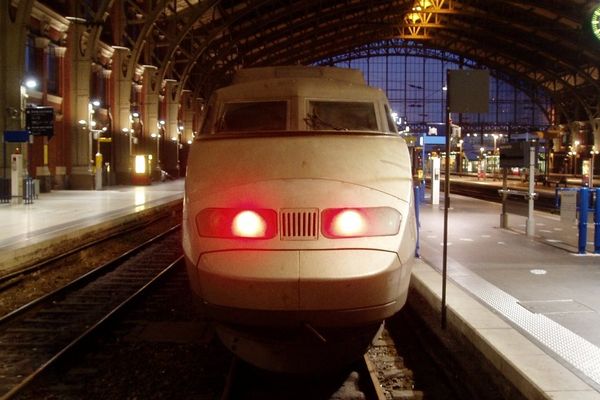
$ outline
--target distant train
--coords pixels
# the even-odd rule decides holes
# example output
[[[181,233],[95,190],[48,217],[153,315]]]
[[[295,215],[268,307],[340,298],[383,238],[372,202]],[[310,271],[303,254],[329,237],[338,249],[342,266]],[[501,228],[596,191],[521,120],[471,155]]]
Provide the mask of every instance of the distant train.
[[[203,125],[190,150],[185,187],[183,226],[183,245],[189,278],[194,292],[215,322],[219,337],[232,352],[250,363],[269,370],[293,372],[323,371],[348,364],[362,355],[385,319],[393,315],[405,304],[415,251],[416,232],[410,159],[405,141],[397,132],[386,97],[382,91],[366,85],[360,71],[340,68],[289,66],[245,69],[237,72],[231,85],[217,90],[208,104]]]

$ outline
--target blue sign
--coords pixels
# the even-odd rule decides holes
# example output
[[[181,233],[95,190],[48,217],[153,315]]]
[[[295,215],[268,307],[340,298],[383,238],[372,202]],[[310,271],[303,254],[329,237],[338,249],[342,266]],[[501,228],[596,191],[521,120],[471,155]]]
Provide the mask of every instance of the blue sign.
[[[463,145],[463,149],[465,157],[470,161],[472,161],[477,160],[480,155],[481,155],[479,149],[475,147],[472,143],[468,142],[464,142]]]
[[[425,144],[426,145],[443,145],[447,142],[445,136],[430,136],[426,135],[421,137],[421,145]]]
[[[22,131],[4,131],[4,141],[7,142],[17,142],[21,143],[28,142],[29,140],[29,132],[25,130],[20,130]]]

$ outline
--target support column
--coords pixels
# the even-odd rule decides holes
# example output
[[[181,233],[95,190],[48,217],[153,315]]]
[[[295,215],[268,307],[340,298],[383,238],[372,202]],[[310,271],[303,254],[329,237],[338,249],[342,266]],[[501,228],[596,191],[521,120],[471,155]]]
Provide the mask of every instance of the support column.
[[[117,184],[131,184],[133,161],[130,153],[132,146],[131,144],[132,138],[130,130],[131,126],[130,120],[131,106],[130,102],[132,85],[132,79],[131,74],[128,70],[130,51],[127,47],[113,46],[114,51],[113,56],[113,86],[114,90],[113,95],[113,136],[114,168],[116,175]]]
[[[67,164],[69,159],[71,130],[65,123],[72,119],[64,117],[69,115],[70,111],[65,103],[64,98],[66,91],[66,80],[65,55],[68,48],[56,46],[54,49],[54,54],[57,59],[58,74],[59,80],[59,95],[63,97],[63,102],[61,105],[61,112],[55,113],[55,127],[57,130],[49,146],[50,150],[55,156],[51,161],[54,165],[54,173],[53,188],[61,190],[68,188],[67,175]]]
[[[164,147],[163,158],[164,169],[171,175],[178,178],[180,174],[179,157],[179,139],[178,122],[179,100],[178,82],[171,79],[165,79],[165,107],[166,111]]]
[[[147,154],[152,155],[151,168],[151,174],[154,181],[160,180],[160,167],[159,162],[160,158],[159,149],[160,143],[158,122],[159,104],[159,96],[160,84],[159,79],[156,73],[158,69],[156,66],[148,65],[144,65],[142,84],[141,112],[145,129],[143,141],[144,150]]]
[[[201,123],[204,117],[205,109],[205,100],[199,97],[193,100],[193,106],[194,111],[193,126],[193,132],[199,133]]]
[[[51,190],[52,180],[48,164],[48,136],[38,136],[34,138],[32,151],[30,169],[30,175],[34,176],[39,180],[41,192],[48,192]],[[38,75],[40,79],[40,90],[42,94],[41,105],[47,105],[47,100],[48,60],[48,47],[50,39],[43,37],[35,37],[36,56],[38,68]]]
[[[186,146],[193,138],[193,121],[195,112],[194,107],[194,102],[192,98],[192,92],[189,90],[182,90],[182,96],[181,100],[183,130],[181,134],[181,142]]]
[[[181,134],[180,169],[181,175],[185,177],[186,173],[187,163],[190,146],[194,137],[193,125],[195,113],[195,103],[192,97],[192,92],[188,90],[182,90],[182,114],[183,130]]]
[[[85,25],[80,23],[73,23],[70,27],[68,38],[69,57],[67,61],[70,67],[68,90],[69,106],[71,111],[70,120],[66,122],[71,126],[70,149],[71,165],[69,179],[69,185],[71,189],[79,189],[94,190],[94,177],[92,173],[93,157],[91,145],[92,143],[90,121],[90,93],[91,59],[87,50],[87,42],[88,36]]]
[[[600,149],[600,118],[596,118],[591,121],[591,124],[593,136],[594,141],[593,141],[592,145],[596,147],[596,149]]]
[[[23,78],[27,25],[32,10],[33,0],[18,2],[16,15],[11,15],[9,4],[3,4],[0,8],[0,135],[3,143],[5,130],[22,130],[24,126],[24,98],[21,86]],[[0,147],[0,177],[9,179],[11,168],[11,154],[16,153],[18,147],[24,155],[23,159],[27,160],[27,146],[20,143],[7,143]]]

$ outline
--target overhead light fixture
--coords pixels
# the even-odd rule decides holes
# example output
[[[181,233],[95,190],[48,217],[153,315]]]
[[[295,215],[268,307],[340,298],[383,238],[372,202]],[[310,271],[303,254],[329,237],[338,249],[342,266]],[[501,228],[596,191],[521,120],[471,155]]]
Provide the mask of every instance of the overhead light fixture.
[[[414,13],[409,13],[406,18],[413,23],[416,23],[420,21],[421,19],[421,17],[419,13],[417,12],[412,12]]]
[[[32,89],[37,87],[38,83],[36,79],[32,78],[27,78],[24,82],[25,86],[28,88]]]
[[[417,6],[421,8],[422,10],[431,7],[432,5],[431,1],[427,0],[417,0]]]

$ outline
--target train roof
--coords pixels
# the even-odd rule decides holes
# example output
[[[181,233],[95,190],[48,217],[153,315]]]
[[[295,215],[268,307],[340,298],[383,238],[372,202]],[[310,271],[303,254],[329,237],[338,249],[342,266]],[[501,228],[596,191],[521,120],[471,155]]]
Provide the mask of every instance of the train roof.
[[[356,69],[329,67],[305,66],[274,66],[272,67],[265,67],[249,68],[240,70],[235,73],[232,84],[246,83],[254,81],[267,80],[281,78],[323,78],[341,81],[354,84],[362,85],[366,85],[362,72]]]
[[[359,70],[329,67],[286,66],[288,67],[267,67],[244,69],[237,72],[231,85],[222,88],[216,91],[216,97],[222,101],[252,99],[278,99],[294,97],[307,98],[322,98],[346,100],[369,101],[381,100],[385,98],[385,94],[379,89],[368,86],[365,82],[362,74]]]

